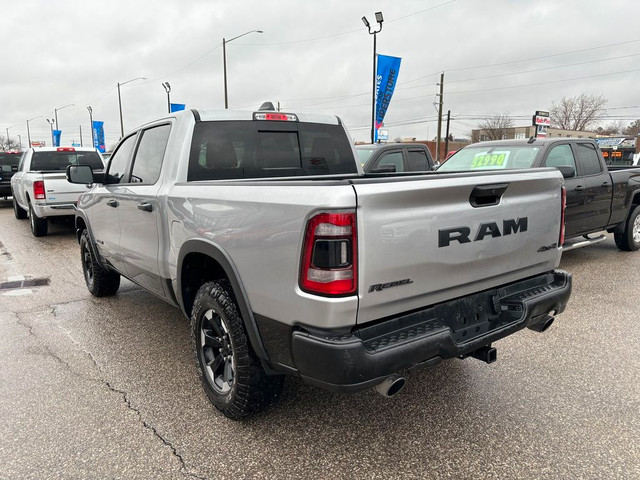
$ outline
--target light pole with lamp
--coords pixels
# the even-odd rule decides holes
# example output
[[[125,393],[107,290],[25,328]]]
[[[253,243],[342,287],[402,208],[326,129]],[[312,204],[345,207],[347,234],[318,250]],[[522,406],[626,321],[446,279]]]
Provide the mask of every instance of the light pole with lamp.
[[[71,106],[75,106],[75,104],[69,104],[62,107],[55,108],[54,110],[55,124],[56,130],[59,130],[58,126],[58,122],[57,111],[58,111]]]
[[[124,135],[123,118],[122,113],[121,98],[120,87],[124,85],[132,82],[138,80],[146,80],[146,77],[138,77],[133,79],[132,79],[122,83],[117,82],[118,98],[119,108],[119,112],[121,128],[121,139]]]
[[[91,106],[87,106],[87,109],[89,113],[90,119],[90,130],[91,146],[94,147],[95,147],[94,137],[93,132],[93,125],[92,112],[92,108]]]
[[[228,109],[227,81],[226,53],[226,44],[232,41],[251,33],[258,33],[262,34],[264,32],[261,30],[251,30],[240,35],[227,40],[224,37],[222,42],[223,50],[223,61],[224,83],[224,91],[225,105],[225,109]]]
[[[377,62],[376,53],[376,34],[382,30],[383,17],[382,12],[376,12],[375,17],[376,21],[379,26],[379,30],[372,30],[370,23],[365,16],[361,17],[363,22],[367,28],[369,33],[373,35],[373,78],[372,101],[372,116],[371,139],[371,143],[375,144],[375,118],[376,96],[376,60]]]
[[[27,131],[28,135],[28,148],[32,147],[31,146],[30,131],[29,126],[29,122],[35,119],[42,118],[42,116],[37,116],[30,119],[26,120]]]
[[[170,94],[171,88],[169,82],[163,82],[162,85],[163,86],[165,90],[167,95],[167,99],[168,113],[171,113],[171,109]]]
[[[8,149],[10,142],[9,133],[9,129],[10,129],[18,125],[19,124],[16,124],[6,128],[6,145],[5,150]]]
[[[51,136],[52,146],[54,146],[54,141],[53,130],[53,126],[55,122],[55,120],[53,119],[45,119],[50,125],[51,132]]]

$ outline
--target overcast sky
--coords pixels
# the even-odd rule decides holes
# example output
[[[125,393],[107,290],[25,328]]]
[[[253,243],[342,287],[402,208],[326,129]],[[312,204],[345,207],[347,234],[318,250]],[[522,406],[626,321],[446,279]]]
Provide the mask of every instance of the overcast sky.
[[[116,83],[146,77],[121,87],[125,131],[166,114],[166,94],[161,82],[170,82],[172,103],[186,103],[187,108],[224,109],[222,40],[259,28],[264,34],[252,33],[227,44],[229,108],[254,110],[264,101],[280,102],[283,111],[339,114],[356,140],[366,140],[370,137],[373,39],[360,20],[364,14],[373,23],[375,11],[382,11],[385,22],[377,37],[378,53],[402,57],[397,87],[385,119],[391,137],[433,138],[436,134],[436,93],[440,72],[445,72],[444,111],[452,110],[451,131],[456,137],[465,136],[482,118],[503,112],[513,115],[517,125],[528,125],[534,110],[549,110],[553,101],[583,93],[603,95],[608,99],[606,123],[618,119],[627,124],[640,117],[640,2],[628,0],[467,0],[347,1],[257,0],[253,1],[173,0],[136,1],[50,0],[3,0],[0,36],[3,52],[2,87],[0,91],[0,136],[8,126],[11,138],[21,135],[24,146],[27,142],[26,120],[40,116],[30,122],[32,140],[50,141],[48,118],[53,118],[54,109],[74,104],[57,112],[63,145],[79,140],[79,125],[83,130],[85,146],[89,143],[89,104],[95,120],[105,121],[107,146],[112,146],[120,136]]]

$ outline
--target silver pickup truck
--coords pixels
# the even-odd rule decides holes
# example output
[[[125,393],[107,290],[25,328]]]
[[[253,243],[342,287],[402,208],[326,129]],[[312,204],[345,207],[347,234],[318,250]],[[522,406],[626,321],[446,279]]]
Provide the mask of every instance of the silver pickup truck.
[[[86,191],[86,187],[72,184],[66,180],[65,171],[68,165],[77,164],[89,165],[98,173],[103,171],[104,165],[101,157],[97,150],[92,148],[58,147],[26,148],[21,158],[16,171],[11,178],[11,191],[13,198],[14,215],[18,219],[25,219],[29,217],[31,230],[34,236],[38,237],[47,235],[48,229],[48,217],[74,216],[76,203],[80,194]]]
[[[191,321],[193,345],[204,389],[214,406],[234,420],[263,409],[277,397],[282,385],[282,374],[296,374],[308,382],[335,391],[349,392],[374,387],[387,396],[396,393],[405,382],[398,372],[456,357],[475,357],[490,363],[497,357],[492,343],[525,327],[544,332],[565,308],[571,292],[571,275],[554,269],[559,265],[564,203],[562,176],[556,169],[494,173],[421,174],[382,178],[363,174],[345,128],[338,117],[262,111],[248,112],[191,110],[174,114],[136,129],[121,140],[104,175],[95,175],[88,166],[69,166],[68,181],[95,186],[79,198],[76,225],[86,283],[93,296],[115,295],[122,275],[182,310]]]

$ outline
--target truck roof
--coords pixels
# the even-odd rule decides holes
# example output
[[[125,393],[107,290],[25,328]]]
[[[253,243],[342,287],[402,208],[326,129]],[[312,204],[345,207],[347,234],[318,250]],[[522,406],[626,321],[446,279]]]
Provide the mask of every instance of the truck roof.
[[[587,137],[583,138],[571,137],[555,137],[551,138],[544,138],[522,139],[516,139],[496,140],[484,141],[471,144],[468,146],[476,146],[481,145],[481,146],[522,145],[527,145],[542,146],[560,142],[566,143],[567,142],[593,141],[593,139]]]

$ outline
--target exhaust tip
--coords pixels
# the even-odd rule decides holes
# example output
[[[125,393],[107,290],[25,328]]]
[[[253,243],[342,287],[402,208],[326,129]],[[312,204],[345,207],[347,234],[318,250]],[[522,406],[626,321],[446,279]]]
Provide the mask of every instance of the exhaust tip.
[[[553,323],[554,323],[555,319],[553,316],[549,316],[543,320],[529,326],[528,328],[532,330],[537,332],[542,333],[549,329]]]
[[[384,397],[389,398],[395,396],[404,386],[406,382],[405,378],[399,375],[395,374],[388,377],[382,382],[374,387],[376,391]]]

